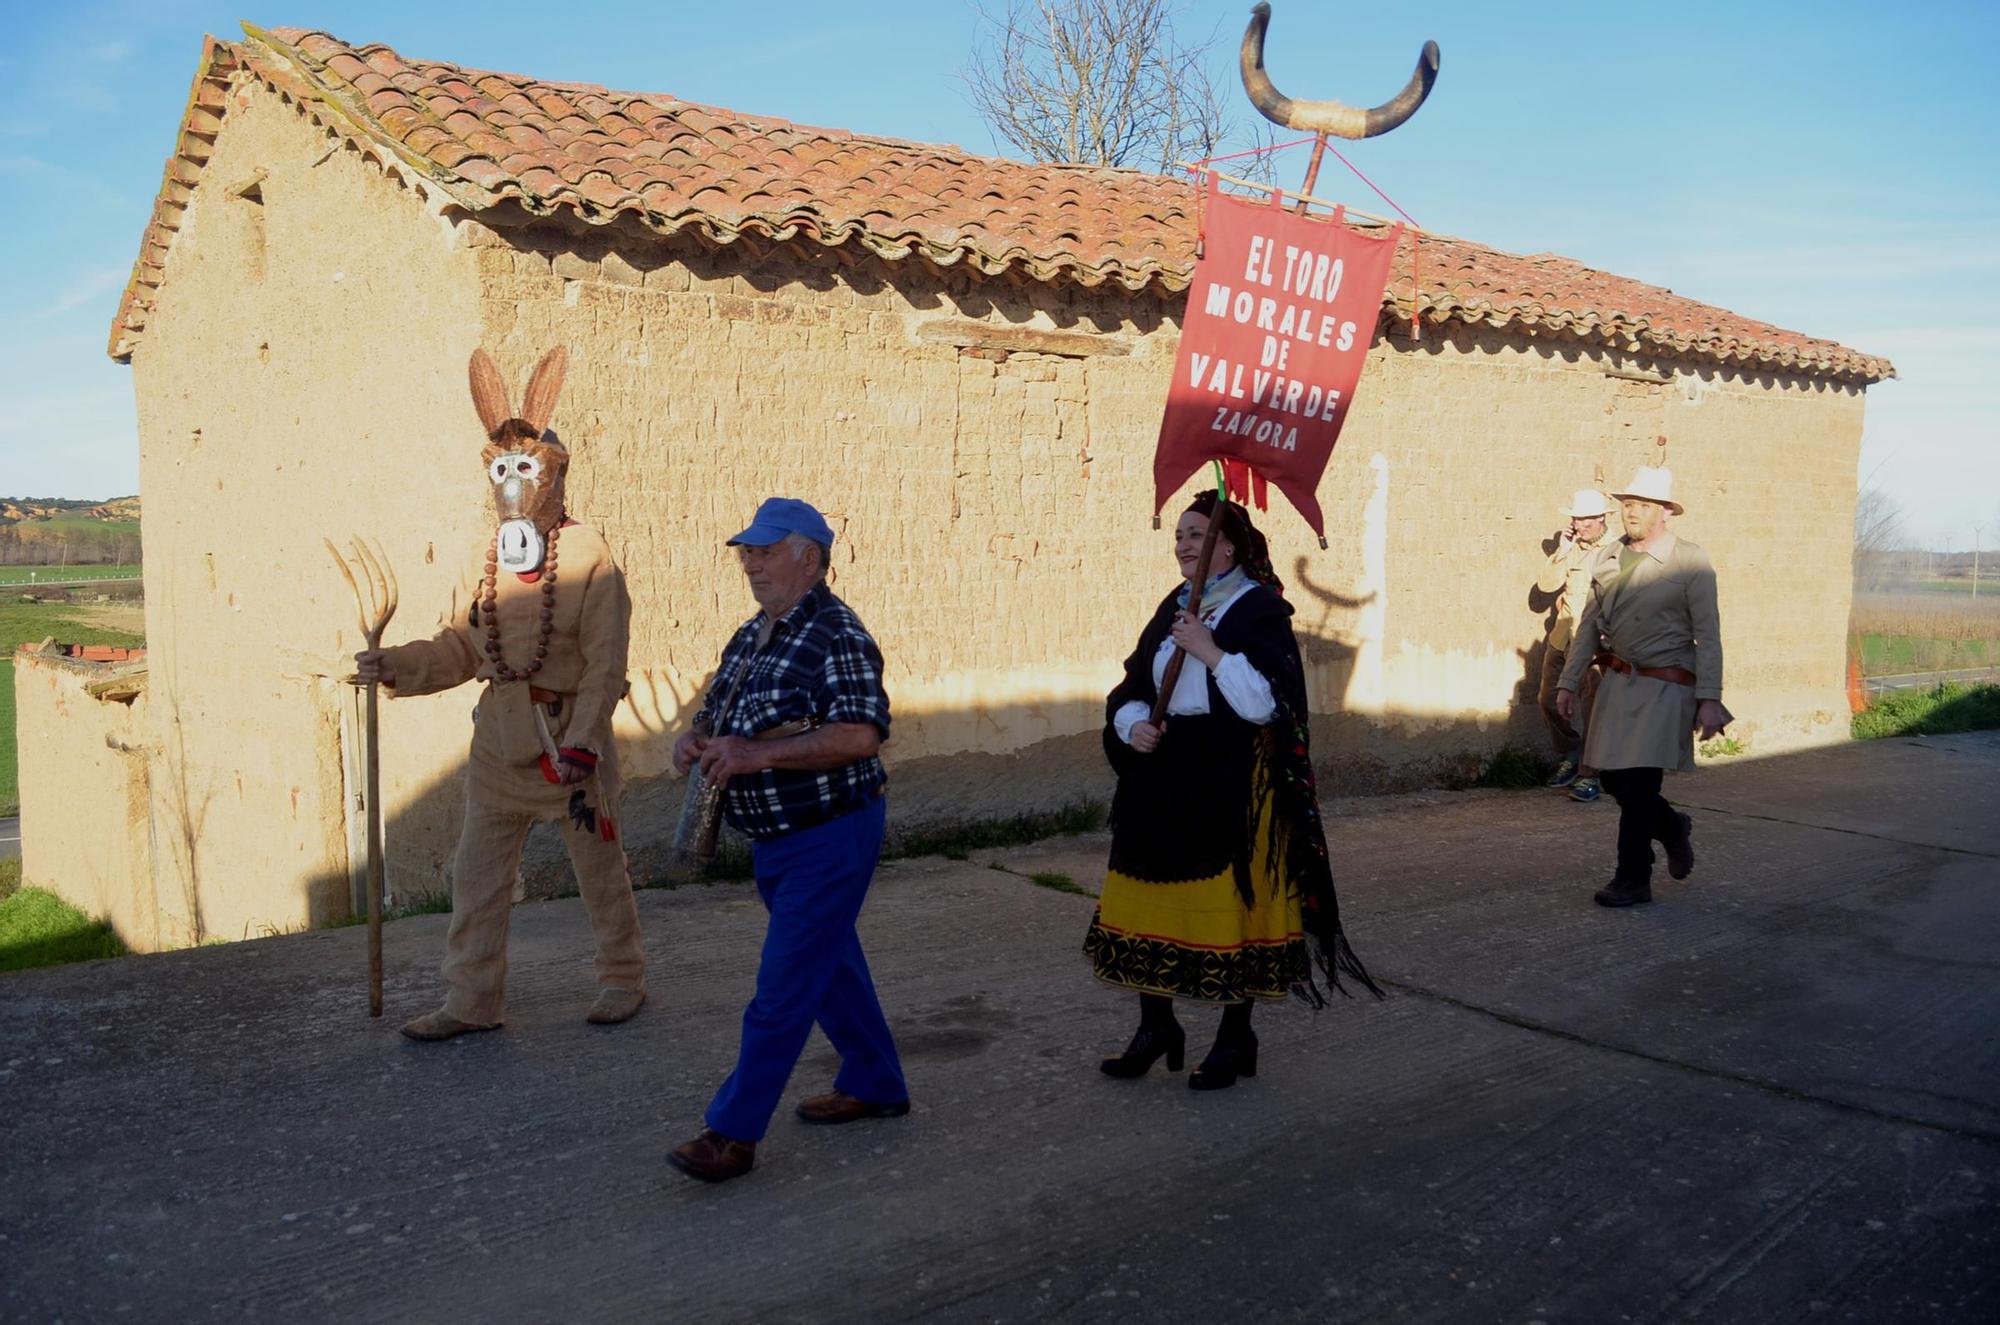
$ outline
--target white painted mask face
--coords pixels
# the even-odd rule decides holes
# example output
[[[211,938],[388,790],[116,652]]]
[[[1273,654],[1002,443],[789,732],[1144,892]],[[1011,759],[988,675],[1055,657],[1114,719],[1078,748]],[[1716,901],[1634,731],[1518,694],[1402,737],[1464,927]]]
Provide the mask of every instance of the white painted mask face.
[[[496,365],[483,349],[473,351],[469,367],[473,401],[488,439],[480,457],[492,487],[496,518],[495,561],[509,572],[526,573],[542,568],[548,542],[564,518],[564,482],[569,453],[547,429],[567,366],[567,350],[559,345],[543,356],[533,372],[518,416],[512,412],[509,390]]]
[[[485,458],[486,472],[492,485],[497,518],[497,559],[501,567],[512,573],[528,573],[542,566],[549,532],[562,516],[564,453],[551,443],[536,441],[507,448],[489,447]]]

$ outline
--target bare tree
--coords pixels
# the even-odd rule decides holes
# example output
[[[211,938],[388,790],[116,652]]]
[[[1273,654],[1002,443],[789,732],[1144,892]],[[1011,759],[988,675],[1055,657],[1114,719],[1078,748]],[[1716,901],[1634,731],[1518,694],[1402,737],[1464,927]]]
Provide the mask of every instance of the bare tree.
[[[1036,160],[1171,170],[1177,160],[1209,157],[1231,128],[1222,97],[1209,76],[1204,60],[1214,40],[1186,45],[1175,32],[1173,19],[1178,6],[1169,0],[1008,0],[998,15],[980,9],[982,33],[975,41],[971,66],[963,73],[973,105],[998,136],[1018,151]]]
[[[1883,587],[1894,578],[1894,553],[1904,541],[1904,514],[1900,505],[1883,489],[1869,485],[1859,492],[1855,509],[1853,570],[1857,587],[1867,589]]]

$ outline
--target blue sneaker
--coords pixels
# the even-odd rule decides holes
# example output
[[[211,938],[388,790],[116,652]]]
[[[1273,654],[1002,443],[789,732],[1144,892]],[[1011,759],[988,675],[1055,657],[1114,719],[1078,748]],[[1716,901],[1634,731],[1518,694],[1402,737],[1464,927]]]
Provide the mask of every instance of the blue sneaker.
[[[1565,759],[1560,762],[1553,775],[1543,784],[1550,789],[1559,789],[1571,786],[1577,780],[1579,769],[1575,760]]]
[[[1574,801],[1588,803],[1596,801],[1602,794],[1600,780],[1595,777],[1576,778],[1569,789],[1569,798]]]

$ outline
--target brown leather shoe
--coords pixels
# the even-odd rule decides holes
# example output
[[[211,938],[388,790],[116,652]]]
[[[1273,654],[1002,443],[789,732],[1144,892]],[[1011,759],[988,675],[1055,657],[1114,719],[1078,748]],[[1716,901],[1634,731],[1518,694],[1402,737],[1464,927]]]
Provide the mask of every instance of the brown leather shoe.
[[[481,1024],[464,1022],[439,1009],[410,1020],[401,1027],[401,1033],[412,1040],[431,1042],[447,1040],[463,1034],[496,1029],[500,1023]]]
[[[669,1152],[666,1160],[685,1174],[705,1182],[718,1183],[747,1174],[754,1166],[755,1143],[734,1141],[711,1130],[704,1130],[693,1140]]]
[[[796,1107],[796,1114],[804,1122],[815,1124],[843,1124],[866,1119],[903,1117],[910,1112],[909,1100],[888,1104],[877,1104],[868,1102],[836,1090],[801,1101]]]
[[[633,990],[614,988],[603,988],[585,1018],[589,1024],[605,1025],[621,1023],[635,1015],[646,1002],[647,996],[643,989]]]

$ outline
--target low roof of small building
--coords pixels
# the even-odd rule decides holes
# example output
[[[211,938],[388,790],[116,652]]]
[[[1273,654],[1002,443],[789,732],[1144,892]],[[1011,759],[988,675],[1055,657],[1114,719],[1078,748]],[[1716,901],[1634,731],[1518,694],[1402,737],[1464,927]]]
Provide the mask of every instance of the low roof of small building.
[[[243,42],[206,41],[186,115],[109,340],[113,358],[127,359],[140,338],[162,282],[172,239],[221,127],[231,81],[247,74],[288,98],[313,120],[423,180],[472,213],[511,202],[537,216],[562,213],[599,225],[631,218],[663,236],[689,230],[722,245],[746,236],[858,246],[890,262],[920,257],[940,267],[969,266],[989,275],[1016,273],[1038,281],[1182,291],[1191,279],[1199,221],[1197,188],[1185,181],[1126,169],[1017,162],[938,146],[794,124],[650,94],[473,70],[437,61],[407,59],[384,45],[352,46],[324,32],[287,28],[265,31],[246,24]],[[1460,239],[1424,233],[1405,235],[1384,303],[1406,319],[1415,298],[1425,321],[1520,327],[1737,366],[1871,382],[1896,375],[1888,361],[1552,255],[1518,256]]]

